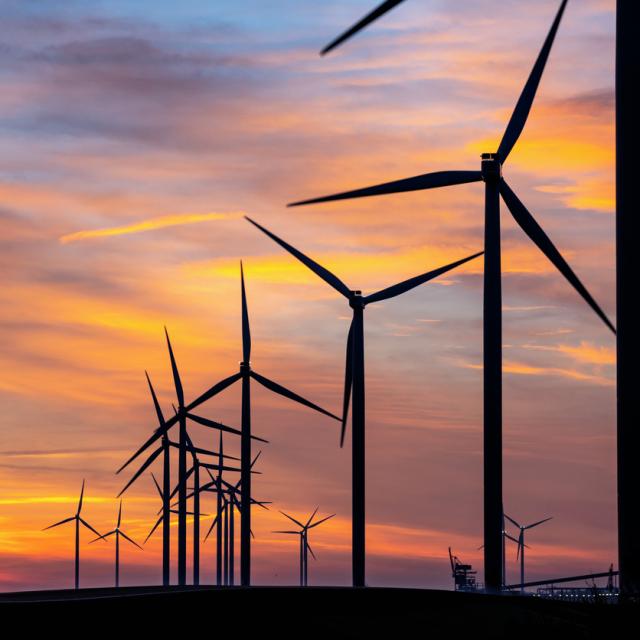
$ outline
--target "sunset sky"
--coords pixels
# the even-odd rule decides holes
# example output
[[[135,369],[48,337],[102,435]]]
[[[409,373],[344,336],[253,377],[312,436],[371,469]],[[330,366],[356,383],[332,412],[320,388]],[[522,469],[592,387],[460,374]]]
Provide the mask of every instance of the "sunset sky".
[[[483,249],[483,188],[482,184],[286,210],[286,202],[438,170],[479,168],[482,151],[494,151],[557,8],[559,0],[409,0],[326,59],[318,56],[320,48],[376,4],[376,0],[106,1],[26,2],[0,0],[0,200],[2,285],[0,289],[2,439],[0,451],[0,589],[58,588],[72,585],[72,525],[43,533],[42,527],[74,514],[83,477],[88,481],[84,517],[101,532],[114,528],[118,493],[128,476],[113,473],[156,425],[143,371],[148,370],[167,413],[174,398],[162,326],[168,326],[188,400],[236,370],[241,357],[239,259],[244,261],[256,370],[335,412],[341,409],[345,343],[350,311],[344,299],[241,218],[249,215],[333,271],[350,286],[368,293]],[[477,261],[394,300],[374,305],[366,311],[368,584],[451,588],[447,548],[482,570],[482,260]],[[531,579],[607,570],[615,558],[615,346],[613,336],[520,230],[503,207],[504,409],[505,512],[526,524],[552,515],[554,519],[529,534],[526,573]],[[573,0],[568,6],[529,121],[505,168],[510,183],[614,322],[614,139],[613,117],[614,0]],[[254,386],[254,433],[267,439],[254,485],[255,498],[273,501],[270,511],[254,511],[253,578],[256,584],[295,584],[297,577],[297,541],[271,533],[285,523],[279,508],[301,518],[319,506],[321,515],[338,514],[309,538],[319,560],[310,564],[310,584],[350,583],[350,449],[339,449],[339,424]],[[144,540],[160,504],[149,476],[125,496],[123,527],[137,542]],[[161,582],[159,534],[144,549],[123,549],[122,584]],[[91,544],[83,533],[81,585],[111,585],[113,580],[113,543]],[[207,404],[202,414],[238,426],[240,389],[233,388]],[[202,580],[213,580],[215,548],[208,540],[203,549]],[[194,425],[194,441],[212,448],[218,437]],[[508,547],[509,579],[516,581],[515,544]],[[202,507],[210,515],[214,508],[212,495]]]

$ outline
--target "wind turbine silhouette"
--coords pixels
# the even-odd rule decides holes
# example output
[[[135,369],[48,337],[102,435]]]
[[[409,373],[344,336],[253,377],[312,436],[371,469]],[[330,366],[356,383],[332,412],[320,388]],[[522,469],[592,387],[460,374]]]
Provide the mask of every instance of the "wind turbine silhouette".
[[[281,530],[272,532],[279,534],[291,534],[300,536],[300,586],[308,586],[308,553],[310,553],[314,559],[317,559],[308,542],[308,530],[316,527],[335,516],[336,514],[328,516],[312,524],[313,519],[317,513],[319,507],[316,508],[306,523],[304,524],[282,511],[279,512],[300,527],[300,531]]]
[[[346,431],[346,422],[352,393],[352,541],[353,586],[365,586],[365,380],[364,357],[364,309],[366,305],[395,297],[431,280],[481,255],[481,252],[402,282],[367,296],[363,296],[360,290],[351,290],[336,276],[268,230],[248,217],[246,219],[300,261],[323,280],[346,298],[354,314],[347,339],[345,380],[341,440],[342,447]]]
[[[83,500],[85,485],[85,480],[83,479],[80,497],[77,510],[75,515],[53,524],[43,529],[45,531],[73,521],[75,521],[75,590],[79,589],[80,548],[80,524],[94,533],[101,538],[101,534],[97,531],[81,517],[81,512],[83,504]]]
[[[516,222],[530,239],[546,256],[609,328],[615,333],[615,328],[543,230],[506,182],[502,175],[502,168],[525,126],[567,2],[563,0],[506,128],[497,152],[482,154],[481,171],[440,171],[328,196],[295,202],[288,206],[295,206],[355,198],[422,190],[483,181],[485,186],[484,347],[483,351],[484,401],[484,493],[485,585],[489,591],[499,591],[501,583],[502,444],[502,324],[500,206],[500,196]]]
[[[524,593],[525,573],[525,554],[524,550],[527,545],[525,545],[525,531],[538,526],[552,519],[552,516],[538,521],[528,525],[521,525],[512,518],[505,514],[505,517],[515,526],[519,529],[517,553],[517,560],[519,557],[520,563],[520,582],[521,586],[520,589],[521,593]]]
[[[160,425],[153,434],[117,471],[118,474],[140,455],[159,439],[166,437],[169,431],[175,424],[179,423],[179,438],[177,446],[179,456],[178,463],[178,478],[184,478],[187,471],[187,433],[186,422],[187,418],[203,426],[241,436],[241,431],[220,423],[193,414],[192,410],[233,382],[228,379],[210,389],[188,405],[185,405],[183,387],[168,333],[165,327],[165,333],[171,364],[174,384],[179,405],[170,419],[165,421],[160,410],[158,414]],[[187,523],[186,484],[179,481],[178,513],[178,585],[186,585],[186,574],[187,534],[186,527]],[[146,461],[125,487],[120,495],[139,477],[166,448],[162,446],[150,454]],[[155,405],[158,413],[159,406],[156,399]],[[168,518],[163,518],[164,522],[168,522]]]
[[[205,537],[205,542],[216,527],[217,568],[218,566],[217,579],[218,585],[222,584],[234,586],[235,582],[235,507],[242,513],[242,502],[238,498],[238,493],[242,494],[241,488],[242,478],[234,485],[227,482],[222,478],[222,473],[218,473],[215,478],[207,469],[211,481],[201,487],[201,491],[213,492],[217,494],[217,513]],[[250,505],[257,505],[265,509],[268,502],[255,500],[252,496]],[[253,459],[250,466],[250,473],[258,473],[252,470],[263,451],[259,451]],[[224,530],[224,557],[221,563],[222,553],[222,538]],[[224,582],[221,570],[222,565],[224,569]],[[249,536],[254,537],[251,530]]]
[[[617,309],[618,453],[618,544],[622,592],[640,593],[640,517],[635,498],[640,491],[640,481],[636,469],[637,453],[640,449],[640,432],[637,428],[640,412],[636,398],[637,363],[640,355],[640,340],[637,335],[637,313],[636,292],[638,277],[636,240],[640,226],[636,215],[635,170],[636,140],[638,136],[638,120],[634,97],[637,90],[637,70],[640,65],[640,50],[638,46],[640,15],[637,0],[616,0],[616,74],[615,83],[616,99],[616,239]],[[322,50],[322,55],[330,51],[404,0],[387,0]]]
[[[122,516],[122,498],[120,501],[116,527],[115,529],[103,535],[97,535],[99,536],[90,542],[92,543],[101,540],[106,540],[110,535],[115,535],[115,587],[118,588],[120,584],[120,536],[141,550],[143,548],[120,529]]]
[[[339,421],[340,418],[253,370],[250,363],[251,340],[242,263],[241,264],[242,323],[242,347],[243,359],[240,365],[240,371],[218,382],[188,405],[184,404],[184,395],[173,353],[167,336],[178,402],[178,413],[165,422],[119,469],[119,473],[167,432],[175,423],[180,423],[180,438],[179,477],[183,477],[186,472],[186,418],[202,425],[241,435],[241,475],[243,496],[241,502],[243,506],[241,512],[241,586],[250,586],[251,518],[250,512],[251,478],[250,466],[251,452],[251,439],[265,441],[251,434],[251,417],[250,384],[252,379],[271,391],[315,410]],[[192,413],[193,409],[215,396],[239,380],[242,380],[242,405],[241,432]],[[178,566],[179,584],[186,584],[186,484],[179,495],[178,556]]]

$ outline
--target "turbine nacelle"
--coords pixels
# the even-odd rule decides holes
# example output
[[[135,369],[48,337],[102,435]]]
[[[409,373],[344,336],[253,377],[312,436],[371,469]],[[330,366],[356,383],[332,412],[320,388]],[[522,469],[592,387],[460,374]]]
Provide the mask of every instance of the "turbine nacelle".
[[[484,153],[480,156],[482,157],[481,166],[482,179],[486,182],[492,182],[499,181],[502,177],[502,164],[497,153]]]
[[[361,290],[351,290],[349,297],[349,303],[350,307],[354,309],[358,308],[363,309],[366,303],[364,301]]]

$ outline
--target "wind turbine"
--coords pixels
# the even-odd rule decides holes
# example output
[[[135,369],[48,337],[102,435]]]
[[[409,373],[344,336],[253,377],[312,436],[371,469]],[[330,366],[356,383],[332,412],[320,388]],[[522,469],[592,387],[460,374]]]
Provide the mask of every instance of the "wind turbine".
[[[187,418],[203,426],[234,434],[241,435],[241,431],[217,422],[193,414],[192,410],[214,395],[231,384],[234,380],[228,379],[210,389],[188,405],[185,405],[183,387],[168,333],[165,327],[165,333],[171,364],[174,384],[178,401],[178,405],[174,416],[164,422],[161,412],[158,416],[162,424],[156,429],[151,437],[117,470],[118,474],[159,439],[166,437],[169,431],[175,424],[179,424],[178,453],[178,479],[184,478],[187,471],[187,446],[186,442],[187,434],[186,422]],[[187,523],[186,484],[179,481],[178,514],[178,585],[186,585],[187,535],[186,527]],[[144,472],[160,454],[164,450],[162,446],[153,452],[125,487],[121,494]],[[162,518],[166,522],[168,518]]]
[[[241,488],[242,478],[234,485],[224,480],[220,471],[215,478],[207,469],[211,481],[201,487],[201,491],[213,492],[217,494],[217,513],[205,537],[205,542],[216,527],[217,571],[217,584],[235,585],[235,520],[234,511],[236,506],[242,514],[242,504],[238,497],[238,493],[242,494]],[[255,500],[252,496],[250,503],[266,509],[267,502]],[[250,467],[250,473],[256,473],[253,469],[262,452],[260,450],[252,461]],[[222,558],[223,543],[222,538],[224,530],[224,557]],[[224,580],[221,572],[224,565]],[[254,537],[251,530],[249,536]]]
[[[97,535],[99,536],[90,542],[92,543],[98,540],[106,540],[110,535],[115,535],[115,587],[119,589],[120,582],[119,578],[120,572],[120,535],[131,544],[132,544],[142,551],[142,547],[132,539],[120,528],[122,516],[122,498],[120,501],[116,527],[115,529],[103,535]]]
[[[310,553],[315,560],[316,557],[308,542],[308,531],[313,528],[316,527],[335,516],[335,514],[326,517],[312,524],[312,521],[318,511],[318,506],[305,524],[282,511],[280,513],[300,527],[300,531],[282,530],[272,532],[280,534],[291,534],[300,536],[300,586],[308,586],[308,553]]]
[[[637,282],[640,278],[635,240],[640,234],[640,222],[636,213],[636,149],[640,123],[634,99],[637,91],[637,77],[640,70],[640,7],[637,0],[616,0],[616,68],[615,85],[616,99],[616,205],[617,355],[618,426],[617,431],[618,481],[618,540],[621,590],[626,594],[640,594],[640,513],[636,507],[637,498],[640,494],[640,477],[636,472],[636,462],[640,446],[640,431],[636,427],[640,420],[640,405],[636,400],[636,369],[640,356],[640,337],[636,329],[638,322],[636,295]],[[404,0],[387,0],[322,50],[322,55],[330,51]]]
[[[483,181],[485,186],[484,347],[483,351],[484,401],[484,493],[485,583],[488,590],[499,591],[501,583],[502,444],[502,320],[500,216],[500,196],[503,199],[516,223],[561,273],[608,327],[615,333],[615,328],[542,229],[502,176],[502,168],[524,128],[531,108],[567,2],[563,0],[503,135],[497,152],[482,154],[481,171],[440,171],[323,197],[296,202],[289,206],[294,206],[363,197],[422,190]]]
[[[363,296],[360,290],[351,290],[336,276],[268,230],[247,217],[248,221],[259,229],[300,261],[323,280],[346,298],[353,312],[353,319],[349,330],[346,353],[346,365],[341,440],[342,447],[346,430],[346,423],[352,391],[353,392],[352,409],[352,545],[353,585],[358,587],[365,586],[365,380],[364,357],[364,309],[368,304],[393,298],[443,274],[481,255],[481,252],[392,286],[367,296]]]
[[[81,517],[81,512],[83,504],[83,499],[85,484],[85,480],[83,479],[80,497],[77,510],[75,515],[47,527],[42,531],[45,531],[73,521],[75,522],[75,590],[79,589],[80,548],[80,525],[82,525],[100,537],[102,535],[97,531]]]
[[[552,519],[552,516],[528,525],[521,525],[512,518],[505,514],[505,517],[515,526],[519,529],[517,557],[520,561],[520,579],[521,585],[520,589],[521,593],[524,593],[525,573],[525,554],[524,550],[526,546],[524,541],[525,539],[525,531],[538,526]]]

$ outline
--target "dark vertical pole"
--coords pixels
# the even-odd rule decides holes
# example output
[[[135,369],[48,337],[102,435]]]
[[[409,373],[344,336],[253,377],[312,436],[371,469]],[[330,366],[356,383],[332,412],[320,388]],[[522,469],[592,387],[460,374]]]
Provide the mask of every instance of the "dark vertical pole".
[[[199,465],[196,456],[193,461],[194,469],[193,473],[194,479],[193,509],[194,513],[193,528],[193,582],[194,586],[199,586],[200,552],[200,494]]]
[[[300,533],[300,537],[299,560],[299,577],[300,587],[304,586],[304,540],[303,535],[304,534]]]
[[[170,586],[170,553],[171,535],[170,531],[171,519],[171,509],[170,502],[171,486],[170,463],[170,449],[168,437],[164,436],[162,440],[163,450],[163,522],[162,526],[163,542],[163,586]]]
[[[221,471],[216,478],[218,478],[217,485],[217,502],[216,513],[217,517],[216,530],[216,582],[217,586],[222,586],[222,516],[223,518],[222,509],[222,492]]]
[[[229,581],[229,531],[228,508],[228,501],[225,500],[224,511],[224,585],[228,587]]]
[[[187,485],[186,481],[187,465],[186,419],[183,407],[179,407],[179,453],[178,476],[179,489],[178,512],[178,584],[182,586],[186,585],[187,541]]]
[[[521,593],[524,593],[524,584],[525,580],[524,567],[525,560],[524,556],[525,554],[524,539],[524,535],[521,536],[522,543],[520,547],[520,551],[521,555],[520,557],[521,563],[520,562],[521,585],[521,590],[520,588]]]
[[[618,485],[618,533],[620,589],[625,596],[640,596],[640,584],[640,475],[637,470],[637,460],[640,453],[640,404],[637,400],[637,368],[640,361],[640,324],[637,309],[637,289],[640,278],[638,271],[637,240],[640,236],[640,219],[634,193],[637,180],[637,150],[640,140],[637,104],[637,80],[640,74],[640,7],[637,0],[617,0],[617,13],[616,90],[617,204],[617,377],[618,384],[617,399],[618,418],[617,427]]]
[[[116,588],[119,588],[120,581],[119,580],[119,558],[120,554],[119,539],[119,532],[117,529],[115,535],[116,539],[115,544],[116,549],[115,552],[116,557],[115,558],[115,584]]]
[[[353,306],[354,313],[353,328],[353,387],[352,410],[352,551],[353,587],[365,587],[365,397],[364,358],[363,307],[360,296],[356,294]]]
[[[303,535],[304,541],[304,587],[308,586],[308,557],[307,534],[306,530]]]
[[[485,588],[490,592],[499,592],[501,587],[502,487],[502,381],[501,270],[500,227],[500,207],[498,186],[500,177],[500,168],[497,160],[492,157],[483,158],[483,174],[485,178],[485,228],[484,283],[484,500],[484,556]]]
[[[249,363],[242,363],[241,370],[243,374],[242,381],[242,404],[241,427],[241,514],[240,549],[241,583],[243,587],[250,586],[251,572],[250,562],[251,548],[251,540],[250,536],[251,526],[251,441],[250,388]]]
[[[506,574],[506,539],[505,532],[504,515],[502,521],[502,566],[501,577],[502,575],[501,584],[503,588],[506,584],[507,577]]]
[[[75,526],[75,590],[79,589],[79,577],[80,555],[80,532],[79,528],[80,522],[79,517],[76,517]]]
[[[216,477],[217,478],[216,513],[217,520],[216,529],[216,585],[221,587],[222,581],[222,493],[223,488],[222,481],[222,469],[224,462],[223,445],[223,431],[219,432],[219,448],[218,465],[220,468]]]
[[[230,510],[229,521],[229,582],[230,586],[235,586],[235,526],[234,503],[233,498],[236,496],[232,496],[232,499],[229,505]]]

